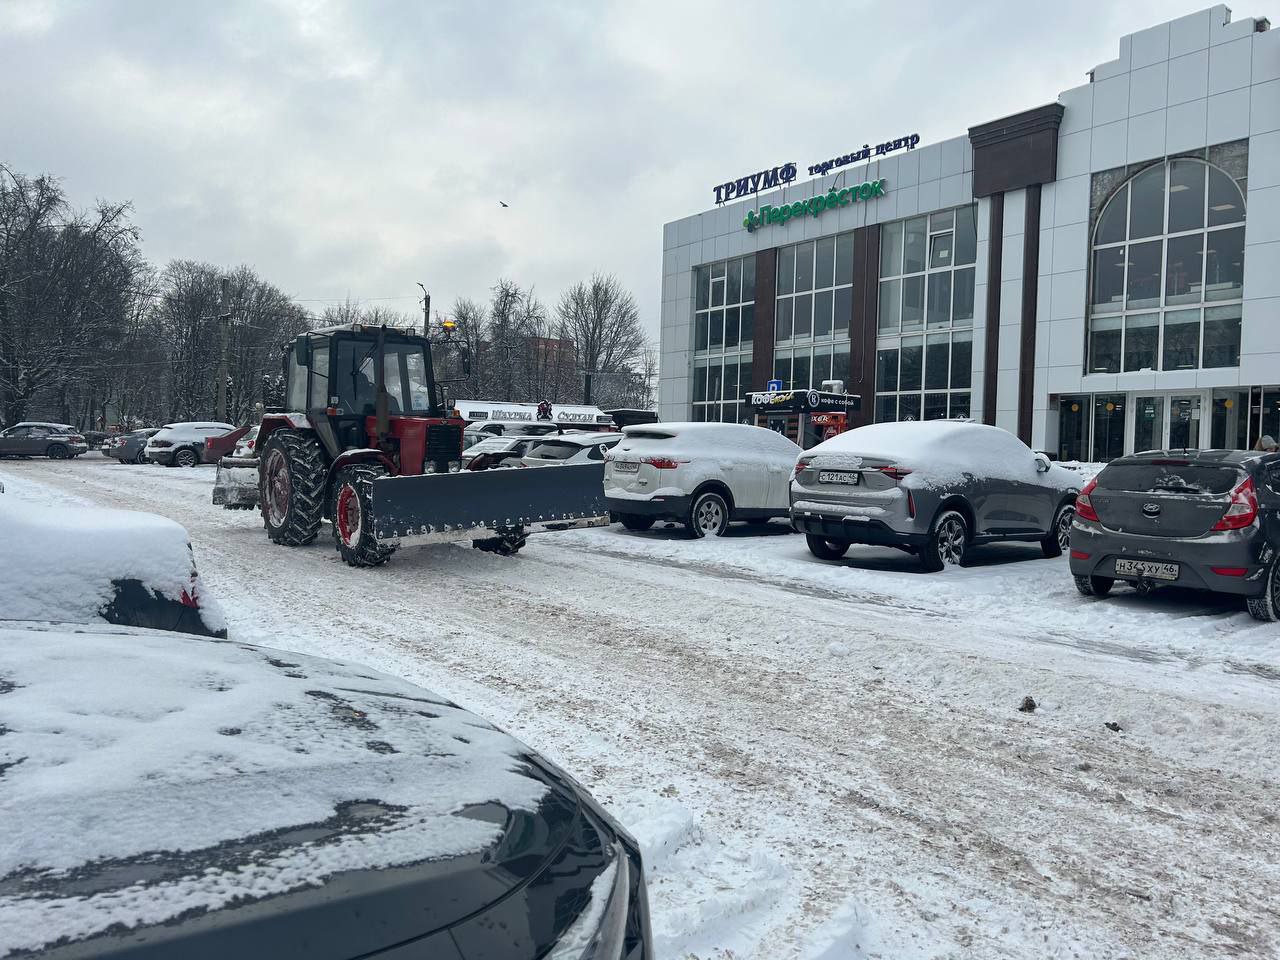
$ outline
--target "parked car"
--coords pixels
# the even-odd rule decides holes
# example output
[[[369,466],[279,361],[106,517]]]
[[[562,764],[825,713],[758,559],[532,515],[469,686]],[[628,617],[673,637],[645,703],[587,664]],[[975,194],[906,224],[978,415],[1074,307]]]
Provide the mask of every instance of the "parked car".
[[[623,438],[619,432],[577,432],[569,431],[562,434],[545,436],[529,448],[521,460],[521,465],[527,467],[538,467],[603,461],[606,453]]]
[[[87,452],[89,448],[83,437],[72,427],[66,425],[24,422],[0,431],[0,457],[12,456],[27,457],[43,456],[52,459],[67,459],[79,456]]]
[[[1077,500],[1076,517],[1070,539],[1070,568],[1079,592],[1087,596],[1106,596],[1116,581],[1126,581],[1145,593],[1162,584],[1245,596],[1250,613],[1259,620],[1274,621],[1280,618],[1280,453],[1227,450],[1169,450],[1138,453],[1112,461],[1084,487]]]
[[[758,522],[788,515],[788,481],[801,448],[779,433],[760,427],[738,424],[700,423],[663,423],[626,426],[606,462],[604,485],[609,510],[630,530],[648,530],[658,519],[682,522],[693,537],[722,536],[731,520]]]
[[[51,507],[0,497],[0,572],[0,621],[31,620],[125,625],[225,637],[226,629],[220,608],[206,594],[199,577],[187,533],[179,523],[153,514],[96,507]]]
[[[199,637],[97,627],[18,629],[0,623],[0,767],[7,796],[0,859],[0,949],[47,960],[78,958],[433,958],[653,960],[646,886],[638,844],[574,779],[526,746],[440,695],[361,666]]]
[[[181,422],[162,426],[149,440],[145,450],[148,459],[166,466],[193,467],[203,462],[206,439],[222,436],[236,429],[232,424],[217,422]]]
[[[225,456],[232,455],[243,437],[247,436],[250,430],[254,429],[252,425],[246,425],[234,429],[228,432],[205,437],[202,459],[205,464],[216,464]]]
[[[142,464],[147,462],[145,449],[149,439],[157,433],[159,428],[149,428],[129,432],[109,439],[104,443],[102,451],[104,456],[113,457],[123,463]]]
[[[517,466],[526,452],[541,440],[541,436],[511,435],[513,436],[487,436],[478,443],[463,450],[461,459],[462,469],[471,470],[483,470],[501,466]]]
[[[1049,461],[1003,429],[970,422],[944,420],[874,424],[843,433],[806,451],[796,464],[790,492],[792,525],[806,536],[810,552],[824,560],[843,558],[852,543],[890,546],[917,553],[927,571],[961,564],[971,546],[1001,541],[1039,542],[1046,557],[1060,556],[1068,542],[1076,497],[1081,485],[1078,475]]]
[[[256,441],[260,427],[254,424],[236,443],[231,455],[236,458],[253,458],[257,457],[256,448]]]

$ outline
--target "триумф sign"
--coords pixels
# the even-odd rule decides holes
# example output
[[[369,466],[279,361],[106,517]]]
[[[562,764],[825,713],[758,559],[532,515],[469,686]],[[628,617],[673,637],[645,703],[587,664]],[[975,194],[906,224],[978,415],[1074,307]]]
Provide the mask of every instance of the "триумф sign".
[[[788,163],[719,185],[714,188],[717,206],[729,200],[755,194],[762,190],[772,189],[790,184],[797,177],[797,166],[793,163]]]

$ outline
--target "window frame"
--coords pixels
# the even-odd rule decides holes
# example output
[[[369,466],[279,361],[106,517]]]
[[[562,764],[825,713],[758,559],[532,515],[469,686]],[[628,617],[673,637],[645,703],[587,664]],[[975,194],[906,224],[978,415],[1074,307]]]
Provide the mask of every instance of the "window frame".
[[[1211,234],[1245,229],[1247,218],[1247,198],[1238,181],[1216,165],[1196,157],[1169,157],[1143,168],[1119,185],[1099,212],[1091,230],[1088,264],[1086,341],[1084,355],[1084,375],[1112,375],[1141,372],[1161,373],[1193,370],[1228,369],[1239,366],[1239,345],[1235,350],[1235,363],[1226,367],[1205,365],[1206,316],[1209,309],[1228,306],[1243,311],[1243,257],[1238,287],[1231,290],[1234,296],[1210,298],[1208,288]],[[1169,232],[1176,163],[1200,167],[1201,225]],[[1163,167],[1161,233],[1139,237],[1130,237],[1133,227],[1134,182],[1149,175],[1158,167]],[[1170,294],[1169,248],[1172,241],[1196,237],[1200,238],[1199,277],[1196,300],[1187,294]],[[1195,367],[1166,367],[1166,329],[1169,315],[1181,315],[1193,311],[1199,312]],[[1130,269],[1134,266],[1131,247],[1158,242],[1159,248],[1156,302],[1130,303]],[[1129,318],[1152,313],[1159,317],[1154,368],[1127,369]],[[1095,303],[1098,254],[1121,250],[1120,300],[1106,303]],[[1212,176],[1215,172],[1232,184],[1237,192],[1240,214],[1238,220],[1210,225]],[[1119,320],[1120,338],[1113,367],[1095,368],[1095,335],[1103,332],[1101,320]],[[1098,236],[1117,201],[1124,204],[1123,238],[1099,243]],[[1184,182],[1177,183],[1178,190],[1189,189]],[[1179,319],[1179,325],[1187,325],[1186,319]]]
[[[875,389],[872,409],[875,420],[880,423],[882,410],[892,409],[895,421],[914,409],[914,419],[922,419],[931,407],[935,410],[941,396],[946,418],[971,417],[973,408],[973,362],[977,269],[977,203],[969,203],[880,224],[881,249],[878,257],[876,310]],[[918,385],[904,389],[902,359],[904,342],[913,345],[918,339],[921,351]],[[908,224],[923,222],[923,259],[920,269],[907,269]],[[946,387],[928,387],[932,372],[928,352],[946,339]],[[902,323],[909,283],[920,288],[919,321],[906,328]],[[931,323],[932,294],[944,285],[941,276],[946,275],[946,323]],[[883,390],[880,376],[882,354],[896,351],[894,389]],[[958,276],[971,279],[969,316],[957,319]],[[953,357],[957,340],[969,343],[968,378],[957,378]],[[887,291],[897,291],[890,295],[897,317],[887,326],[881,308]],[[944,265],[933,266],[936,247],[949,242],[949,251]],[[972,242],[961,242],[961,227],[972,230]],[[968,379],[960,386],[958,379]]]

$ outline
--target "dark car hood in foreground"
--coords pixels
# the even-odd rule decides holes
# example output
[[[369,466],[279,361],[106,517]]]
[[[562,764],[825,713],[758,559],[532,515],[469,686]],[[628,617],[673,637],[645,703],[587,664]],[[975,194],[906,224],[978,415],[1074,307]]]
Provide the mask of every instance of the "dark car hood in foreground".
[[[181,956],[356,957],[404,944],[393,956],[449,956],[470,936],[479,949],[495,937],[542,952],[584,908],[593,879],[606,869],[617,850],[611,828],[555,769],[479,718],[417,687],[358,667],[224,641],[100,628],[0,629],[0,871],[0,957],[41,952],[46,957]],[[467,919],[500,900],[512,908],[490,910],[481,926]],[[424,936],[457,923],[442,939]]]

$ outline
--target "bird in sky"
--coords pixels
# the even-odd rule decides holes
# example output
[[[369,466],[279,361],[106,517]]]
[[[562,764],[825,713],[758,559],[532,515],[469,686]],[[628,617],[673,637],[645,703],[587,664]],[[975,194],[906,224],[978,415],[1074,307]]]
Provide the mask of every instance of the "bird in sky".
[[[499,202],[501,207],[505,208],[509,208],[509,206],[506,202],[500,201]]]

